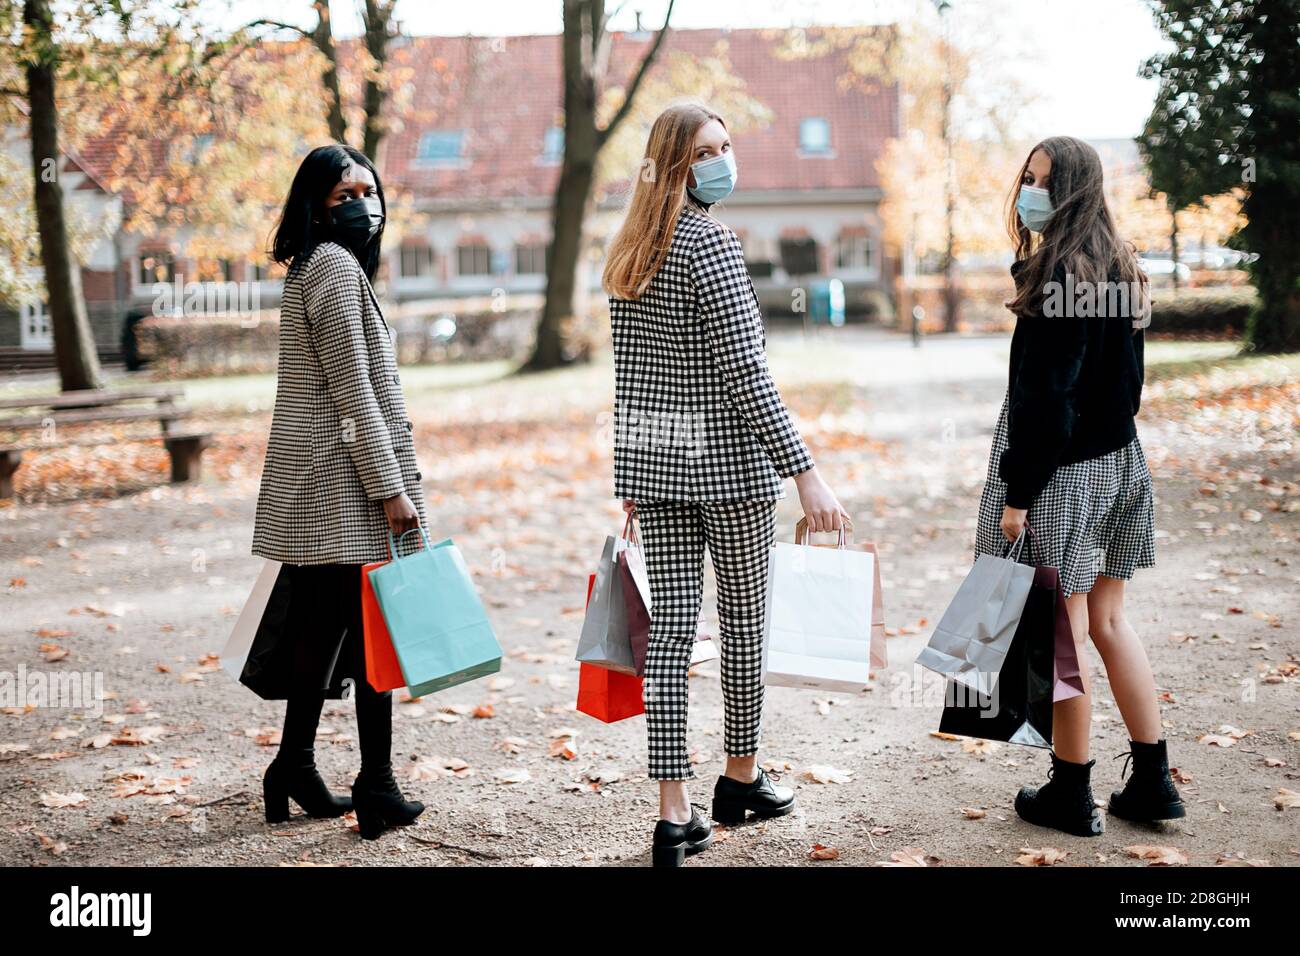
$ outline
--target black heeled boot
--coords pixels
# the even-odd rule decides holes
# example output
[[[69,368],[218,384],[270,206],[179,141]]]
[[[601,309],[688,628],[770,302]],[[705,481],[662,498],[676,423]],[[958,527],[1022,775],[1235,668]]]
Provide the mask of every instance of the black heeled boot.
[[[314,763],[314,737],[323,703],[323,697],[293,697],[287,702],[285,724],[278,753],[264,772],[263,789],[265,815],[267,823],[278,823],[290,820],[289,799],[293,799],[310,817],[325,818],[341,816],[353,808],[351,798],[337,796],[330,792]]]
[[[1090,771],[1096,760],[1081,764],[1063,760],[1053,752],[1051,756],[1051,767],[1048,772],[1049,781],[1040,788],[1021,788],[1015,799],[1015,810],[1021,818],[1036,825],[1053,828],[1076,836],[1098,836],[1104,832],[1104,822],[1094,800],[1090,785]]]
[[[409,801],[405,799],[392,773],[391,764],[377,771],[364,768],[358,775],[352,786],[352,799],[361,836],[366,839],[376,839],[388,827],[412,825],[425,808],[421,801]]]
[[[394,778],[390,759],[392,707],[391,692],[377,693],[363,680],[358,683],[356,703],[362,766],[352,786],[352,798],[361,837],[375,840],[387,827],[411,825],[425,809],[423,802],[406,800]]]
[[[1107,811],[1117,817],[1131,821],[1146,823],[1187,816],[1185,806],[1171,776],[1167,757],[1166,740],[1162,738],[1153,744],[1130,740],[1130,752],[1118,755],[1131,758],[1133,771],[1122,790],[1112,791]],[[1120,774],[1122,778],[1130,763],[1127,758]]]
[[[711,816],[715,821],[725,824],[736,824],[745,822],[747,810],[761,817],[776,817],[791,813],[794,808],[794,792],[792,788],[776,785],[771,781],[780,779],[780,773],[770,774],[760,767],[755,780],[750,783],[743,783],[721,774],[715,785]]]
[[[652,866],[681,867],[685,856],[701,852],[711,844],[713,837],[711,823],[699,813],[696,808],[703,809],[702,805],[692,803],[691,818],[687,823],[678,823],[661,818],[656,822],[652,843]]]

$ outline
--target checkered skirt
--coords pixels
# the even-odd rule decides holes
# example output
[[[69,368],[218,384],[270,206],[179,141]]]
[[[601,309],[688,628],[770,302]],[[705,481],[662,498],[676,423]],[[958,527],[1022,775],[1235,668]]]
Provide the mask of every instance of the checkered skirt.
[[[1153,484],[1139,440],[1135,437],[1128,445],[1107,454],[1081,462],[1059,466],[1029,510],[1027,521],[1034,534],[1031,548],[1025,548],[1020,560],[1059,568],[1063,595],[1091,591],[1099,574],[1123,580],[1131,580],[1136,569],[1155,566]],[[1008,543],[1000,528],[1007,487],[997,472],[1002,453],[1008,446],[1008,399],[1004,398],[995,431],[978,517],[975,554],[1006,555]]]

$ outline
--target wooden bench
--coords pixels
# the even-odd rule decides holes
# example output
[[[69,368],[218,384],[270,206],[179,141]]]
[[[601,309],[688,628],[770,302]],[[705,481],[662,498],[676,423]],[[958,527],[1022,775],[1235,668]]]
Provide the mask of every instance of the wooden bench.
[[[184,482],[199,478],[202,452],[211,445],[211,433],[175,431],[177,425],[190,417],[191,409],[183,403],[183,387],[175,385],[157,385],[121,390],[86,390],[0,399],[0,411],[17,411],[11,415],[0,414],[0,433],[54,428],[56,436],[51,440],[35,440],[20,444],[0,443],[0,500],[14,496],[13,476],[21,464],[23,452],[56,447],[88,446],[106,443],[102,438],[58,438],[57,433],[61,425],[128,422],[139,420],[157,420],[161,427],[161,438],[171,458],[171,482]]]

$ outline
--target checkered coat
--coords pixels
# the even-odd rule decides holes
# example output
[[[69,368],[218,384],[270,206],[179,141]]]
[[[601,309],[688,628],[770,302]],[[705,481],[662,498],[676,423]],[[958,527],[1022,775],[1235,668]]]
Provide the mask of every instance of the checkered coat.
[[[359,563],[383,560],[389,555],[388,525],[381,500],[405,491],[428,527],[412,432],[401,388],[392,339],[369,283],[353,253],[337,243],[324,242],[311,251],[309,260],[285,279],[281,308],[276,398],[255,514],[252,554],[293,564]]]
[[[815,463],[778,394],[766,363],[764,324],[736,233],[688,202],[679,215],[666,259],[639,299],[609,298],[615,371],[614,439],[614,495],[621,498],[696,501],[766,500],[784,498],[783,479],[810,469]]]

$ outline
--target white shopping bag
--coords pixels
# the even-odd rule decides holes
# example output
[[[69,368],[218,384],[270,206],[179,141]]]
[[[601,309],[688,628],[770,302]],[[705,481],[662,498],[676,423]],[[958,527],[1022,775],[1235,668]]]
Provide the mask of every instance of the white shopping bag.
[[[762,671],[764,685],[859,692],[868,686],[871,668],[871,641],[875,571],[875,554],[844,546],[851,541],[851,525],[847,526],[836,548],[777,542],[770,553],[764,628]]]
[[[237,619],[231,634],[221,655],[221,666],[230,673],[236,681],[240,679],[248,654],[259,628],[272,591],[282,568],[282,562],[266,559],[245,604]]]

